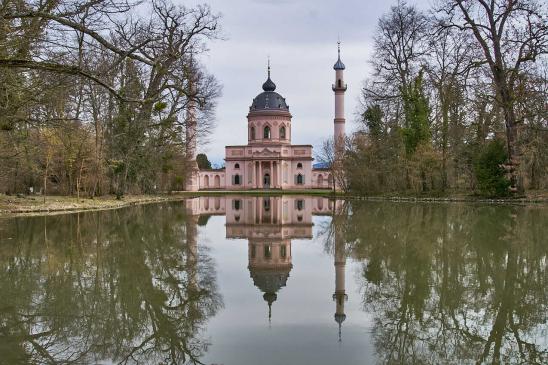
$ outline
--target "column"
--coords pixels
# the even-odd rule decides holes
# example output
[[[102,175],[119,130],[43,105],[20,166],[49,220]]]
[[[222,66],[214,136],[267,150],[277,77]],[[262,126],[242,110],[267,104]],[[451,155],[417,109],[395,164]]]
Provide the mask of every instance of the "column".
[[[283,182],[282,178],[283,172],[283,165],[281,159],[279,162],[278,172],[279,170],[278,178],[280,190],[282,188],[282,184]]]
[[[270,184],[269,188],[273,187],[274,183],[273,181],[274,177],[273,170],[273,161],[269,161],[269,168],[270,180]]]
[[[263,176],[262,165],[262,161],[259,161],[259,178],[258,182],[259,188],[262,188],[263,186]]]
[[[277,166],[276,161],[273,161],[272,164],[272,187],[274,188],[278,187],[278,175],[276,174],[277,170],[276,168]]]

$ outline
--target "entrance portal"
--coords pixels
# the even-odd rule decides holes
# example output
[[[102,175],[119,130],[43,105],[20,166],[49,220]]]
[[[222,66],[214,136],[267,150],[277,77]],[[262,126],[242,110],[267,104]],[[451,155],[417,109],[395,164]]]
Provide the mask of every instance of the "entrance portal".
[[[264,176],[263,182],[264,188],[270,188],[270,174],[268,173],[267,172]]]

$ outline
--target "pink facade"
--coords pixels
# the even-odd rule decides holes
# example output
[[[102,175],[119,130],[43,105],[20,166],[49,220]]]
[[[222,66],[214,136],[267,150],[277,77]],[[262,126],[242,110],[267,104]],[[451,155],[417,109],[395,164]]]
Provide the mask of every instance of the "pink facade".
[[[275,91],[276,86],[270,77],[270,66],[267,80],[262,87],[264,91],[254,98],[247,116],[247,145],[225,146],[225,168],[214,170],[200,170],[199,175],[199,190],[217,189],[232,190],[275,189],[284,190],[320,189],[330,189],[333,185],[333,179],[328,169],[313,169],[313,147],[309,145],[291,145],[292,131],[292,117],[285,99]],[[344,66],[340,60],[340,56],[334,67],[336,71],[336,84],[332,86],[335,93],[335,138],[341,141],[344,136],[344,93],[346,89],[343,77]]]

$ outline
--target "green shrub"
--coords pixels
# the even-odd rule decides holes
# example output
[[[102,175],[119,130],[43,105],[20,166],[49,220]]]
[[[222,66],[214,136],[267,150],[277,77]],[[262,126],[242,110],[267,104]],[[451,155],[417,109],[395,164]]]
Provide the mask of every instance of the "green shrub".
[[[503,142],[499,140],[493,140],[482,147],[474,161],[474,170],[480,195],[487,197],[501,197],[509,195],[510,182],[505,176],[505,171],[502,166],[505,162],[507,158],[507,154]]]

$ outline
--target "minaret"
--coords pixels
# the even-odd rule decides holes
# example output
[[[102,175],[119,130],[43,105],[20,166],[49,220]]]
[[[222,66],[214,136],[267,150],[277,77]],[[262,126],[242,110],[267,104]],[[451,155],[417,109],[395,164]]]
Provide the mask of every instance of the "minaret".
[[[192,58],[191,57],[189,69],[189,82],[190,98],[188,101],[186,111],[186,158],[188,171],[185,184],[185,191],[199,191],[199,171],[196,159],[197,134],[196,105],[194,98],[196,94],[195,70]]]
[[[335,84],[331,87],[335,95],[335,106],[334,129],[334,138],[337,149],[341,149],[344,147],[345,127],[344,100],[344,96],[347,86],[344,82],[344,72],[345,66],[342,62],[340,56],[340,40],[338,43],[338,59],[334,66],[335,74]]]
[[[335,242],[334,256],[335,276],[335,293],[333,294],[333,298],[336,302],[336,309],[334,317],[335,320],[338,324],[339,328],[338,336],[339,334],[339,342],[342,340],[341,333],[342,322],[347,318],[344,310],[345,302],[349,298],[345,292],[345,276],[346,256],[344,240],[343,241],[342,233],[334,225],[335,232],[334,236]]]

